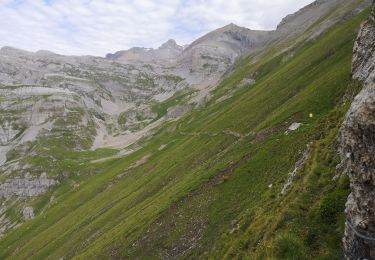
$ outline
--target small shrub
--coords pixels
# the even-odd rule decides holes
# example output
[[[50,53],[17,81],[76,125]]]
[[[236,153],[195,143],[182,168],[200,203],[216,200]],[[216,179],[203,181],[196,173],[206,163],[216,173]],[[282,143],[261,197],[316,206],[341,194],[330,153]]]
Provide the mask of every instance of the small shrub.
[[[280,235],[276,238],[276,239],[274,243],[274,251],[276,259],[294,259],[292,260],[306,259],[306,249],[302,242],[296,235],[289,233],[285,233]]]
[[[318,209],[318,216],[322,223],[327,224],[335,224],[340,213],[344,212],[344,206],[348,195],[348,191],[344,190],[337,190],[331,193],[330,193],[323,198]]]

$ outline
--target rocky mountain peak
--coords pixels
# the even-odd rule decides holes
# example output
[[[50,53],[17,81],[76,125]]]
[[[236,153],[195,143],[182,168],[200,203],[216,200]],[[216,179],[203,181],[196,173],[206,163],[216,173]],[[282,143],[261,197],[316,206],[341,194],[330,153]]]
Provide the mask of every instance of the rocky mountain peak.
[[[243,52],[244,49],[254,48],[257,44],[263,43],[267,41],[270,34],[270,32],[266,31],[259,31],[251,30],[247,28],[238,26],[232,23],[217,29],[207,34],[193,42],[189,47],[190,48],[199,45],[211,45],[215,47],[219,46],[225,48],[229,51]]]
[[[243,28],[245,27],[241,27],[233,23],[229,23],[231,24],[228,24],[222,27],[222,29],[229,30],[234,30]]]
[[[176,43],[176,40],[171,39],[161,45],[160,47],[156,49],[150,48],[134,47],[128,50],[124,50],[116,52],[113,54],[107,54],[105,58],[124,62],[151,62],[158,63],[162,62],[166,60],[170,60],[175,58],[182,52],[184,48]]]
[[[158,49],[169,49],[182,50],[183,48],[182,46],[178,45],[174,39],[169,39],[169,40],[161,45]]]

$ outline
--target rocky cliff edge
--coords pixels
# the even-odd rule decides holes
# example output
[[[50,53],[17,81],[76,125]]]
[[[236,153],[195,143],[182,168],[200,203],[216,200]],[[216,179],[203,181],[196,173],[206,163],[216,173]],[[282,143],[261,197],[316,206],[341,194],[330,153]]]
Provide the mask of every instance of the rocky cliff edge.
[[[375,2],[374,0],[371,17],[362,25],[354,47],[352,68],[353,78],[363,82],[363,89],[354,100],[340,131],[341,154],[345,158],[343,164],[346,171],[350,178],[351,192],[346,205],[346,210],[347,218],[344,238],[343,243],[345,254],[345,259],[375,259],[375,146]]]

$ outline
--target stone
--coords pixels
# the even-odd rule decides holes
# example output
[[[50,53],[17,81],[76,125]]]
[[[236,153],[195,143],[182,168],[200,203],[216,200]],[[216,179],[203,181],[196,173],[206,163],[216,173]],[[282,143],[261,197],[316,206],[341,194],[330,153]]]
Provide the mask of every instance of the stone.
[[[34,211],[32,207],[28,206],[26,207],[24,207],[23,211],[22,211],[24,219],[27,220],[33,219],[34,217]]]
[[[239,84],[238,86],[239,88],[251,86],[255,84],[257,82],[252,78],[244,78]]]
[[[160,145],[161,146],[157,149],[160,151],[164,150],[167,146],[167,144],[164,144]]]
[[[299,123],[295,122],[291,124],[288,128],[285,133],[286,135],[290,133],[291,132],[296,130],[302,126],[302,123]]]
[[[167,109],[167,118],[172,119],[177,118],[181,116],[191,110],[191,107],[189,106],[176,105],[178,106],[171,107]]]
[[[304,152],[301,158],[297,161],[293,170],[293,171],[288,174],[288,177],[286,182],[283,186],[282,190],[281,191],[281,195],[285,195],[289,189],[293,182],[298,172],[304,164],[309,157],[310,153],[309,144],[307,148]]]

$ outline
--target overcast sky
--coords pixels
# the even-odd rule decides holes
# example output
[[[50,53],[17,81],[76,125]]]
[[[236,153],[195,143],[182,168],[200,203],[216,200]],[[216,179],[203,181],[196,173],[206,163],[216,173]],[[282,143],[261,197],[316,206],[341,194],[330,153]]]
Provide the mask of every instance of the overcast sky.
[[[157,47],[162,43],[171,38],[175,39],[181,45],[190,43],[198,37],[212,30],[223,26],[232,23],[252,29],[260,29],[269,30],[274,29],[284,16],[294,12],[313,0],[152,0],[0,0],[0,46],[11,46],[33,51],[43,49],[62,54],[86,55],[86,54],[103,56],[107,53],[130,48],[134,46],[149,47]]]

